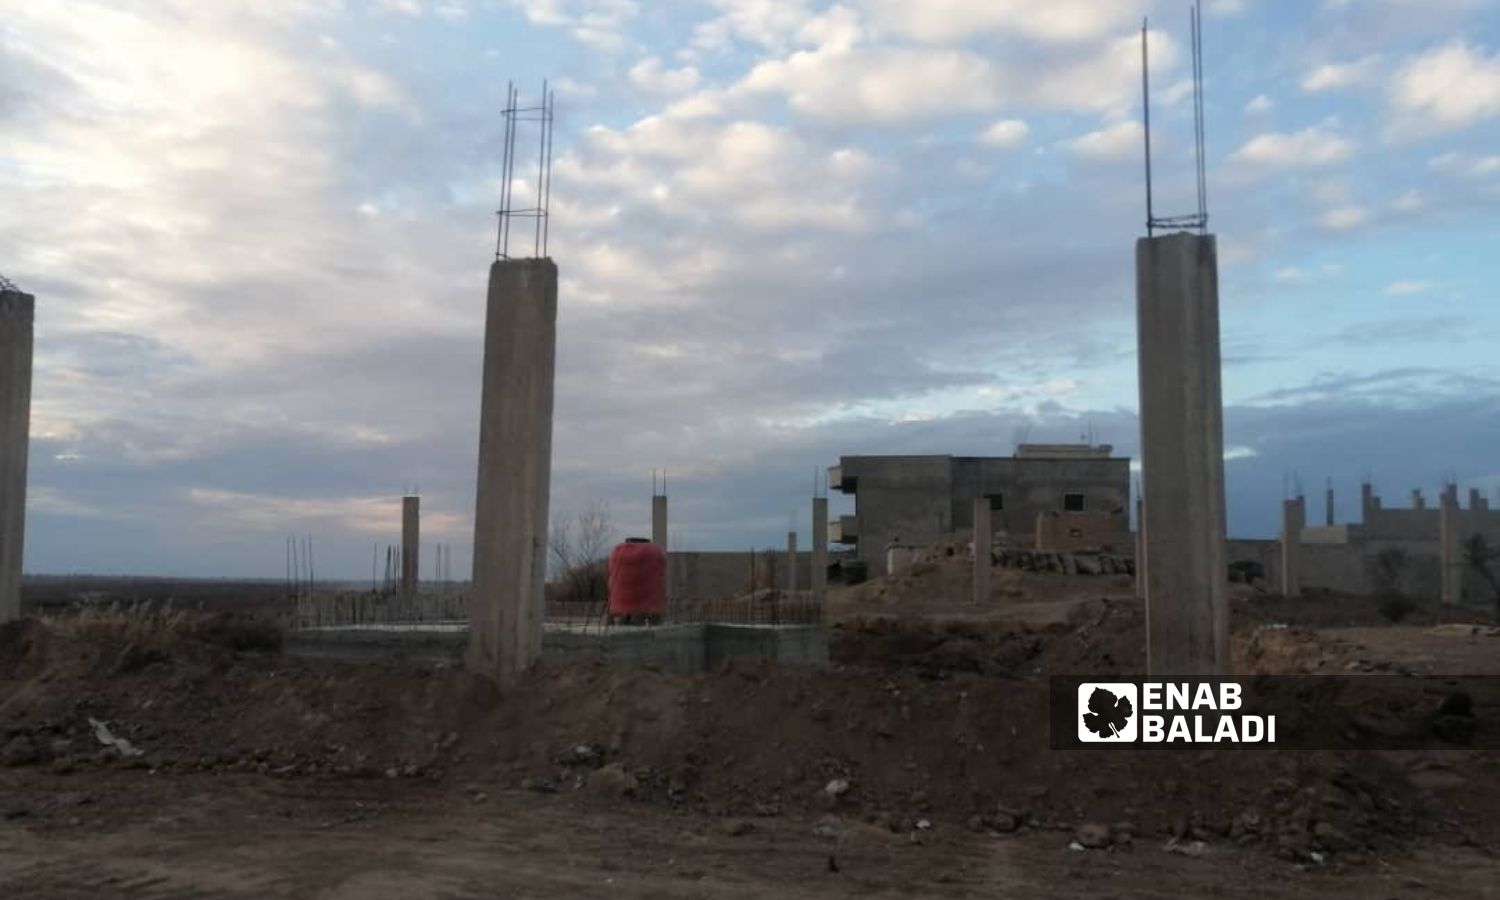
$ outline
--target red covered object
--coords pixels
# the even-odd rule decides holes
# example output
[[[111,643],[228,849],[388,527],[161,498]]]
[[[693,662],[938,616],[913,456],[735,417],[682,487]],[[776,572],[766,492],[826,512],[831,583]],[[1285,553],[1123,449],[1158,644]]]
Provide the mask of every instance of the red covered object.
[[[649,541],[631,540],[614,546],[609,559],[608,584],[608,599],[609,613],[613,616],[659,615],[664,612],[666,599],[667,557],[664,549]]]

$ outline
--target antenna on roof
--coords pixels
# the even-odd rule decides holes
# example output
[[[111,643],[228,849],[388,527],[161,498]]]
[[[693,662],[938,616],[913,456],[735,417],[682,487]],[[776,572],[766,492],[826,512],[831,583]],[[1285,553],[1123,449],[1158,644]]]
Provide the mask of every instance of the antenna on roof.
[[[1149,20],[1143,19],[1141,34],[1143,115],[1144,132],[1147,227],[1148,237],[1153,235],[1155,229],[1194,229],[1205,233],[1208,223],[1207,190],[1205,150],[1206,138],[1204,121],[1201,0],[1195,0],[1190,12],[1195,153],[1195,174],[1197,201],[1197,210],[1193,214],[1157,217],[1154,208],[1150,105],[1149,54]]]

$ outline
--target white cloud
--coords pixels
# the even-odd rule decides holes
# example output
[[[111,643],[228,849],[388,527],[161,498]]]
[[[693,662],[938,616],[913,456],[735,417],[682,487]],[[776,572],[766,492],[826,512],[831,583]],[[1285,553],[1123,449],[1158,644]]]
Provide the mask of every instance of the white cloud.
[[[510,0],[512,5],[522,10],[530,22],[535,24],[570,28],[575,39],[590,46],[607,51],[619,50],[626,45],[621,33],[625,25],[639,14],[639,5],[633,0]]]
[[[1353,143],[1333,132],[1315,127],[1292,133],[1265,133],[1252,138],[1235,151],[1230,158],[1232,162],[1261,168],[1280,169],[1328,166],[1347,160],[1353,153]]]
[[[1116,161],[1143,153],[1144,130],[1139,123],[1132,121],[1123,121],[1065,142],[1068,149],[1077,156],[1096,161]]]
[[[1273,280],[1278,283],[1298,285],[1309,283],[1312,279],[1311,275],[1299,267],[1285,267],[1276,271],[1273,275]]]
[[[1485,50],[1457,41],[1428,51],[1410,59],[1399,68],[1389,86],[1389,100],[1396,117],[1393,127],[1395,134],[1408,136],[1463,128],[1500,115],[1500,54],[1487,54]]]
[[[697,68],[690,66],[674,69],[665,68],[658,57],[650,57],[639,62],[629,70],[629,78],[632,85],[648,92],[662,94],[680,94],[691,90],[697,86],[700,77]]]
[[[1397,212],[1408,213],[1422,209],[1425,205],[1425,199],[1419,191],[1412,189],[1401,194],[1392,201],[1391,208]]]
[[[1318,218],[1318,224],[1325,229],[1335,231],[1351,230],[1369,222],[1371,217],[1368,210],[1357,204],[1347,204],[1327,210]]]
[[[1357,60],[1345,63],[1332,63],[1322,65],[1305,74],[1300,84],[1303,90],[1310,93],[1323,92],[1343,89],[1367,83],[1373,79],[1378,72],[1381,59],[1380,55],[1370,55]]]
[[[1029,133],[1029,128],[1025,122],[1017,119],[999,120],[987,128],[980,137],[980,141],[986,145],[993,147],[1006,149],[1018,146],[1024,142]]]
[[[956,42],[981,34],[1008,34],[1039,41],[1059,43],[1084,42],[1118,34],[1138,21],[1136,10],[1126,3],[1100,3],[1095,0],[921,0],[865,0],[871,19],[884,30],[922,41],[938,43]]]
[[[1402,280],[1391,283],[1385,288],[1384,293],[1391,296],[1406,296],[1424,293],[1430,290],[1432,286],[1429,282],[1407,280]]]
[[[1478,155],[1456,152],[1449,152],[1428,160],[1428,164],[1433,170],[1447,175],[1468,178],[1483,178],[1500,172],[1500,155]]]
[[[1270,112],[1274,107],[1274,102],[1270,97],[1265,94],[1259,94],[1246,104],[1245,108],[1245,112],[1252,114],[1262,114]]]

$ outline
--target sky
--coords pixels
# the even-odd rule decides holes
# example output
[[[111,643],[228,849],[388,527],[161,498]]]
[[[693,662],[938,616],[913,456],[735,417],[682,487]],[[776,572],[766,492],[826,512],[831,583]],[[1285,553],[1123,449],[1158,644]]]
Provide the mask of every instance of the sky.
[[[668,471],[675,546],[697,550],[782,546],[789,526],[806,533],[815,475],[843,454],[1009,455],[1017,442],[1100,440],[1133,457],[1137,444],[1133,245],[1144,229],[1138,29],[1150,15],[1157,212],[1194,208],[1187,0],[290,0],[0,0],[0,272],[38,298],[26,571],[279,577],[287,534],[313,535],[320,577],[367,577],[373,547],[398,541],[400,493],[423,494],[424,567],[444,542],[460,575],[469,568],[485,285],[494,247],[503,99],[510,79],[532,100],[550,78],[557,106],[550,251],[561,272],[552,506],[555,521],[605,506],[619,536],[648,533],[652,470]],[[1210,226],[1218,238],[1229,529],[1237,538],[1274,535],[1280,499],[1299,484],[1313,497],[1332,478],[1341,519],[1357,518],[1358,482],[1370,477],[1390,507],[1449,478],[1496,496],[1500,477],[1500,0],[1206,0],[1203,35]]]

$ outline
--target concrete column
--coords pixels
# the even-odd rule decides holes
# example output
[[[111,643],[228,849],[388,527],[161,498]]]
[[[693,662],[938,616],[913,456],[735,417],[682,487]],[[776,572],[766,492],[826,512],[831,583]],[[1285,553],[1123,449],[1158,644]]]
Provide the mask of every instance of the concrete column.
[[[828,499],[816,496],[812,501],[810,587],[813,602],[821,606],[826,602],[828,555],[827,539],[828,519]]]
[[[419,578],[420,517],[420,498],[416,496],[404,496],[402,502],[402,527],[400,592],[403,600],[410,601],[416,597]]]
[[[1411,504],[1413,509],[1421,510],[1426,508],[1425,499],[1421,489],[1414,489],[1411,493]]]
[[[797,580],[797,570],[798,543],[796,531],[789,531],[787,537],[787,571],[785,580],[787,596],[792,597],[796,592],[798,587]]]
[[[668,548],[668,498],[665,494],[652,496],[652,542],[667,552]]]
[[[1468,507],[1471,511],[1475,511],[1483,509],[1485,504],[1480,490],[1472,487],[1469,491]]]
[[[1440,498],[1440,528],[1441,602],[1450,605],[1460,605],[1463,601],[1463,588],[1464,570],[1462,520],[1458,499],[1457,485],[1452,484],[1445,486]]]
[[[1372,524],[1373,515],[1379,508],[1379,499],[1373,494],[1373,487],[1370,483],[1366,482],[1361,484],[1361,522],[1367,526]]]
[[[1210,680],[1224,677],[1228,670],[1228,599],[1221,379],[1216,242],[1214,236],[1181,233],[1136,241],[1139,384],[1144,501],[1148,675],[1155,680]]]
[[[1281,563],[1281,589],[1284,597],[1292,598],[1301,596],[1300,581],[1302,532],[1305,524],[1305,498],[1300,496],[1296,498],[1283,501],[1283,518],[1280,539]]]
[[[33,347],[34,297],[28,294],[0,289],[0,623],[19,618],[21,611],[21,580],[23,560]]]
[[[470,670],[507,683],[539,659],[541,652],[549,504],[556,337],[558,267],[549,259],[497,260],[491,267],[488,287],[474,545],[474,585],[470,611],[470,640],[467,661]]]
[[[1146,596],[1146,588],[1147,582],[1145,560],[1145,522],[1142,499],[1137,495],[1136,504],[1135,573],[1136,598],[1144,600]]]
[[[990,599],[990,588],[992,569],[991,550],[993,530],[991,505],[988,497],[980,496],[974,500],[973,511],[973,561],[972,598],[975,604],[988,604]]]
[[[1331,527],[1335,525],[1335,500],[1333,487],[1329,486],[1325,492],[1325,525]]]

